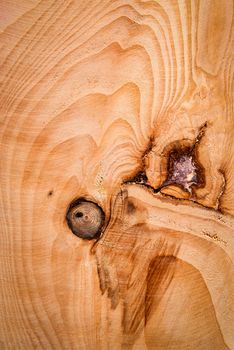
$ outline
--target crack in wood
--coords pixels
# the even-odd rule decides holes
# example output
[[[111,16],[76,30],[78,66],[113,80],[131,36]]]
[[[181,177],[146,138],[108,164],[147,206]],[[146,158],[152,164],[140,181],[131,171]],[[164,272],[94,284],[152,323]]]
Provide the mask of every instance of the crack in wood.
[[[221,187],[220,192],[217,198],[216,203],[216,209],[221,212],[222,212],[221,207],[221,198],[225,190],[226,186],[226,181],[224,172],[220,169],[218,170],[220,174],[222,177],[223,182]]]

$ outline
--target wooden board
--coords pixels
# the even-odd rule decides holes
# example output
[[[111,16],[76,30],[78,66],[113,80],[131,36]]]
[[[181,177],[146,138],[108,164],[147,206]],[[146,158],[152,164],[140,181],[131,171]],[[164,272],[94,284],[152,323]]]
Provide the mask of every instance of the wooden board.
[[[234,190],[233,49],[233,2],[229,0],[160,0],[154,1],[114,0],[56,0],[1,0],[0,5],[0,126],[1,236],[0,245],[0,348],[23,350],[40,349],[123,350],[234,350]]]

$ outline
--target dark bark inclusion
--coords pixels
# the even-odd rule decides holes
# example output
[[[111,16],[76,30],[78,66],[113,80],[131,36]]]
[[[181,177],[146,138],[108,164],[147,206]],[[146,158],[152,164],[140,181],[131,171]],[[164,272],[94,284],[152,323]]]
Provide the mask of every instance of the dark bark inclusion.
[[[153,148],[153,140],[150,138],[149,146],[142,156],[142,166],[135,176],[125,181],[124,183],[134,183],[143,185],[151,189],[155,193],[160,192],[162,188],[171,185],[179,186],[183,190],[192,194],[194,186],[199,187],[204,187],[205,183],[205,170],[198,160],[198,147],[207,127],[207,123],[204,123],[199,129],[197,136],[193,143],[191,145],[191,140],[178,140],[166,146],[162,154],[164,159],[167,159],[166,163],[162,160],[161,168],[166,174],[166,178],[164,179],[159,187],[155,188],[150,185],[145,171],[146,166],[145,159],[149,153]]]
[[[199,187],[203,186],[205,182],[204,177],[204,170],[202,166],[198,162],[196,159],[196,152],[195,145],[191,147],[181,148],[182,149],[175,148],[170,152],[168,156],[167,171],[167,178],[163,183],[163,187],[169,185],[173,185],[171,184],[177,185],[185,191],[192,192],[192,186],[199,186]]]
[[[205,170],[198,160],[198,147],[208,125],[206,121],[199,129],[198,134],[193,144],[187,144],[188,140],[182,140],[178,141],[171,145],[169,152],[167,152],[167,178],[163,183],[161,187],[174,184],[180,187],[185,191],[192,193],[192,186],[204,187],[205,183]]]
[[[196,153],[196,144],[190,147],[175,147],[168,153],[167,158],[167,162],[166,171],[167,173],[166,178],[158,188],[154,188],[148,183],[148,179],[144,170],[139,171],[135,176],[127,180],[125,183],[132,183],[141,184],[151,189],[155,193],[159,192],[163,188],[170,185],[174,185],[178,186],[187,192],[192,193],[193,186],[202,187],[205,185],[204,169],[202,166],[197,160]]]
[[[171,157],[170,156],[169,162],[173,164],[170,164],[171,172],[168,177],[167,181],[169,182],[176,183],[180,185],[186,190],[191,191],[190,187],[194,184],[197,184],[197,181],[196,166],[195,166],[191,156],[187,155],[184,155],[179,158],[173,161],[171,161]]]

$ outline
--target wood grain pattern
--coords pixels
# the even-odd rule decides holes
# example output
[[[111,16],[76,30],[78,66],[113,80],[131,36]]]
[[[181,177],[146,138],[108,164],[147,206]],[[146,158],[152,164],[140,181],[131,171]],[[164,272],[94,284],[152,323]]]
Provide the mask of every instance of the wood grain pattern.
[[[187,0],[114,0],[60,0],[0,1],[0,128],[1,155],[0,160],[1,203],[0,280],[0,349],[43,349],[116,350],[120,349],[221,350],[234,350],[234,190],[233,55],[233,0]],[[101,238],[96,241],[87,241],[73,235],[67,224],[66,213],[71,203],[81,197],[103,208],[106,217]],[[175,176],[168,177],[170,155],[174,152],[181,158],[188,151],[195,169],[193,173],[182,163],[186,178],[193,182],[187,187],[175,182]]]

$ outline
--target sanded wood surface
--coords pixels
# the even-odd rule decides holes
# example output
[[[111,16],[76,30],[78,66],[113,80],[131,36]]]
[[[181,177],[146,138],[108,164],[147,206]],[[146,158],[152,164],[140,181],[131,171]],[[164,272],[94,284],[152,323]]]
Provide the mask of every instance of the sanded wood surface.
[[[41,0],[0,0],[0,7],[0,214],[0,349],[7,350],[55,349],[94,350],[234,350],[234,134],[233,99],[233,0],[157,0],[153,1],[121,0]]]

